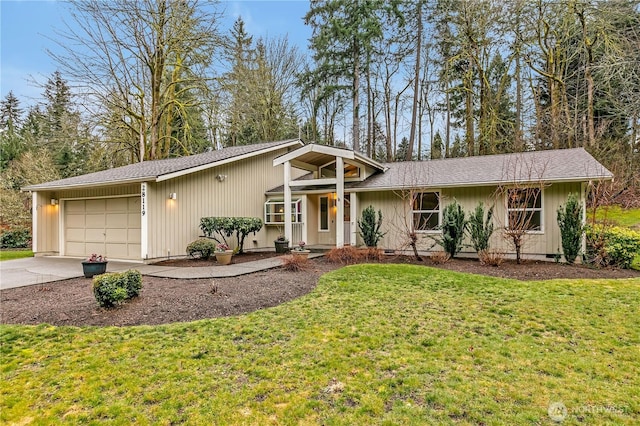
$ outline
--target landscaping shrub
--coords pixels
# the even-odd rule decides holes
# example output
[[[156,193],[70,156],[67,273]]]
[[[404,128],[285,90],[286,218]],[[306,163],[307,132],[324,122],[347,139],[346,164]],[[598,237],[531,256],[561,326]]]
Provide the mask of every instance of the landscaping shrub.
[[[438,264],[443,264],[447,262],[451,257],[451,256],[448,252],[444,251],[435,251],[430,253],[430,258],[433,263]]]
[[[192,242],[187,246],[186,251],[188,255],[194,258],[199,258],[205,260],[211,257],[215,253],[216,244],[214,241],[206,239],[199,239]]]
[[[440,228],[442,231],[442,238],[434,238],[451,257],[454,257],[462,248],[462,243],[466,226],[466,221],[465,214],[461,206],[454,199],[454,202],[446,206],[443,211],[443,215],[442,224]]]
[[[262,228],[263,224],[261,218],[249,217],[201,217],[200,228],[206,237],[213,238],[216,242],[229,245],[226,238],[231,237],[235,232],[237,243],[236,249],[238,253],[243,253],[244,240],[249,233],[253,232],[254,234]]]
[[[586,227],[587,245],[587,262],[599,266],[614,266],[624,268],[629,268],[634,259],[640,252],[640,232],[634,231],[630,229],[619,227],[605,227],[598,225]]]
[[[384,258],[384,254],[383,250],[377,248],[371,247],[367,247],[369,248],[360,249],[360,250],[365,261],[379,261],[383,259]]]
[[[142,275],[139,271],[135,270],[129,270],[123,273],[126,287],[128,298],[138,297],[142,288]]]
[[[0,234],[0,248],[29,248],[31,245],[31,231],[26,228],[20,227],[5,231]]]
[[[136,270],[129,270],[129,271],[118,273],[109,273],[100,275],[94,278],[93,285],[93,290],[96,300],[101,307],[113,307],[128,299],[138,296],[142,287],[142,277],[140,272]]]
[[[561,233],[562,247],[565,258],[568,263],[574,263],[580,251],[582,243],[582,236],[584,231],[584,227],[582,223],[583,210],[578,197],[574,194],[569,194],[566,205],[558,207],[557,214],[557,220]]]
[[[379,240],[385,235],[380,230],[382,223],[382,213],[379,209],[377,220],[376,217],[376,213],[373,207],[371,205],[363,210],[362,216],[362,220],[358,221],[359,233],[363,239],[364,242],[367,247],[377,247]]]
[[[364,254],[363,251],[351,246],[346,246],[339,248],[333,248],[324,255],[330,262],[346,265],[360,263],[363,259]]]
[[[474,212],[470,214],[468,221],[468,228],[473,247],[478,254],[489,249],[489,242],[494,230],[494,226],[492,221],[494,206],[490,207],[487,212],[486,218],[485,220],[484,206],[481,201],[476,207]]]
[[[501,250],[491,249],[483,250],[478,252],[478,256],[481,264],[491,266],[500,266],[503,262],[505,258],[505,252]]]
[[[282,257],[282,265],[284,269],[290,271],[294,272],[298,272],[303,270],[308,269],[309,263],[307,258],[300,256],[288,255]]]

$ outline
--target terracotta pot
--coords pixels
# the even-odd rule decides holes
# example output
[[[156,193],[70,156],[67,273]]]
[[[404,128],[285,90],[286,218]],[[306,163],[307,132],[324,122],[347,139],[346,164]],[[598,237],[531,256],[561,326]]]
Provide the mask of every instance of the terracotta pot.
[[[82,261],[84,277],[91,278],[95,275],[105,274],[108,262],[94,262]]]
[[[295,256],[303,257],[303,258],[307,259],[310,253],[310,250],[303,250],[299,251],[295,250],[292,250],[290,253]]]
[[[227,250],[223,252],[215,252],[216,259],[219,264],[223,265],[227,265],[231,263],[232,258],[233,254],[233,250]]]

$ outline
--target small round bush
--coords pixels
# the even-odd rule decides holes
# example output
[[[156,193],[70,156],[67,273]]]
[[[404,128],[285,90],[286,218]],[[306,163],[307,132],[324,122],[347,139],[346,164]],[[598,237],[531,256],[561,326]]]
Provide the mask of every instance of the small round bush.
[[[216,245],[215,241],[207,239],[199,239],[192,242],[188,245],[186,250],[188,255],[194,258],[207,259],[214,255]]]

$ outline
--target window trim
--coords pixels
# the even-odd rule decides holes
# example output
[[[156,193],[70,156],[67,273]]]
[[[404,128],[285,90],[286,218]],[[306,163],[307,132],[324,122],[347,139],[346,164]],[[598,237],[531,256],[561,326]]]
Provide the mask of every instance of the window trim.
[[[331,232],[330,231],[331,206],[331,195],[322,195],[318,197],[318,232],[325,233]],[[327,200],[327,229],[321,229],[322,223],[322,200],[323,198]]]
[[[438,234],[442,232],[440,229],[416,230],[414,229],[415,223],[414,217],[415,213],[437,213],[438,217],[438,222],[437,227],[440,227],[442,224],[442,193],[440,189],[434,189],[436,190],[431,190],[416,192],[415,195],[429,193],[435,193],[438,201],[438,210],[413,210],[414,199],[411,200],[411,225],[412,229],[418,234]]]
[[[545,233],[544,206],[544,187],[532,186],[527,186],[525,187],[515,187],[507,188],[505,195],[505,216],[506,230],[510,231],[509,222],[509,213],[512,211],[528,211],[533,212],[540,211],[540,229],[524,230],[525,234],[538,235],[542,235]],[[512,190],[517,190],[521,191],[526,190],[532,190],[530,189],[539,190],[540,208],[516,208],[518,209],[509,208],[509,192]]]
[[[278,199],[268,199],[264,204],[264,225],[284,225],[284,200]],[[292,205],[292,220],[293,218],[292,223],[302,223],[302,212],[301,199],[292,199],[291,203]],[[268,206],[276,206],[280,204],[283,206],[283,212],[274,212],[268,213]],[[270,220],[268,220],[270,215],[273,216],[278,215],[282,215],[283,220],[281,222]]]

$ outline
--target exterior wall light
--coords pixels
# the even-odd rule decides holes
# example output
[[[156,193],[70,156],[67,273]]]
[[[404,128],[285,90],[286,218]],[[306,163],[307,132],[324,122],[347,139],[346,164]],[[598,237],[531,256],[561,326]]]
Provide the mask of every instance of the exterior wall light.
[[[54,198],[51,198],[50,203],[53,206],[55,206],[59,204],[59,203],[58,199]]]
[[[220,181],[218,182],[223,182],[227,177],[227,175],[219,174],[216,176],[216,180]]]
[[[174,191],[173,193],[170,193],[168,198],[171,200],[175,200],[177,199],[177,195]]]

